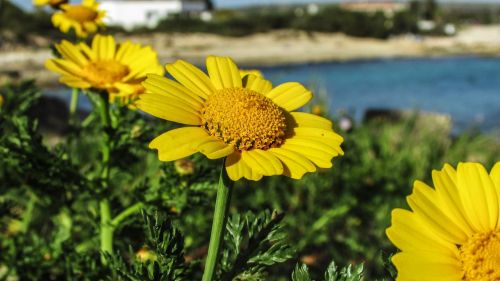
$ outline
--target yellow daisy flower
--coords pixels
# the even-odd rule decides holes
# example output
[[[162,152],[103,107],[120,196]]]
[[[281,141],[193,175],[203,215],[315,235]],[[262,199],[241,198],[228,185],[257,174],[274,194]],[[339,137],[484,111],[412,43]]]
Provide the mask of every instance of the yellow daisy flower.
[[[230,58],[209,56],[206,61],[208,76],[193,65],[181,60],[165,66],[167,70],[178,82],[156,75],[149,75],[143,84],[147,91],[142,95],[137,103],[138,108],[159,118],[187,125],[167,132],[154,139],[150,144],[150,148],[157,149],[160,161],[173,161],[200,152],[212,159],[227,157],[225,163],[228,176],[234,181],[244,177],[251,180],[259,180],[264,176],[285,175],[298,180],[307,172],[314,172],[318,168],[330,168],[333,157],[344,154],[340,146],[344,139],[332,130],[332,123],[327,119],[307,113],[293,112],[308,102],[312,97],[312,93],[299,83],[291,82],[285,83],[273,88],[269,81],[254,75],[246,75],[242,80],[238,67]]]
[[[104,26],[103,19],[105,12],[98,9],[99,4],[93,0],[83,0],[81,4],[75,5],[67,4],[63,4],[58,7],[62,10],[52,15],[52,22],[54,26],[58,28],[64,33],[68,33],[70,29],[73,29],[78,37],[85,38],[91,33],[97,32],[98,28]]]
[[[40,6],[49,5],[53,7],[54,8],[58,8],[60,5],[65,4],[69,1],[67,0],[33,0],[33,5]]]
[[[164,71],[163,67],[159,64],[156,52],[148,46],[144,47],[138,44],[135,44],[128,41],[117,46],[113,37],[109,36],[96,35],[93,40],[91,47],[84,43],[80,43],[76,45],[64,40],[60,44],[56,44],[56,48],[61,55],[61,58],[51,59],[46,62],[46,67],[51,70],[62,75],[60,82],[71,87],[84,89],[93,88],[98,90],[107,91],[110,95],[110,100],[115,101],[119,99],[125,102],[135,98],[145,90],[140,83],[146,78],[146,74],[151,73],[163,75]]]
[[[409,205],[413,212],[401,209],[395,209],[392,213],[392,225],[386,232],[389,238],[401,251],[394,256],[392,260],[398,270],[398,281],[436,280],[451,281],[496,281],[500,279],[500,163],[498,161],[489,174],[481,164],[473,163],[459,163],[457,170],[446,164],[441,171],[433,171],[434,189],[419,181],[415,182],[413,192],[407,199]]]

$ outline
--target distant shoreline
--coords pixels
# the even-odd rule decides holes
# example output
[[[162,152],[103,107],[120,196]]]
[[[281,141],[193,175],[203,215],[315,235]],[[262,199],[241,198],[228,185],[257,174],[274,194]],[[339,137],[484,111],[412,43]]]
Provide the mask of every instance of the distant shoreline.
[[[203,65],[205,57],[209,55],[223,55],[232,57],[240,65],[244,67],[264,67],[316,63],[353,61],[358,60],[437,57],[473,55],[484,56],[500,56],[500,26],[471,26],[461,30],[455,37],[426,37],[409,35],[396,37],[386,40],[349,37],[342,34],[320,33],[307,33],[302,31],[284,30],[270,32],[241,37],[226,37],[210,34],[163,34],[157,33],[131,36],[123,35],[117,35],[119,43],[128,40],[146,45],[150,45],[158,52],[160,63],[165,64],[180,59],[186,60],[198,65]],[[19,79],[37,79],[39,84],[45,86],[57,85],[57,76],[44,68],[44,62],[53,56],[49,48],[25,48],[21,46],[10,50],[1,50],[0,55],[0,84],[9,81]]]

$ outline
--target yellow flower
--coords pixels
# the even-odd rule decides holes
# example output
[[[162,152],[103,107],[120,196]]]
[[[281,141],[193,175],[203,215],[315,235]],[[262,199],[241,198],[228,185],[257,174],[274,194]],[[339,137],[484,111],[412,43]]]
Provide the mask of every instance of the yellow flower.
[[[128,41],[120,45],[116,44],[114,38],[110,36],[95,35],[91,47],[84,43],[80,43],[76,45],[64,40],[60,44],[56,44],[56,48],[63,58],[50,59],[45,63],[47,68],[62,75],[60,79],[61,82],[71,87],[85,89],[91,88],[106,91],[110,94],[110,100],[115,102],[118,98],[124,102],[131,101],[145,90],[140,83],[145,79],[147,73],[152,73],[160,75],[164,75],[164,70],[158,61],[157,55],[149,46],[145,47]]]
[[[500,281],[500,163],[498,161],[489,174],[481,164],[473,163],[459,163],[457,170],[446,164],[441,171],[433,171],[432,176],[435,188],[430,187],[419,181],[415,182],[413,192],[407,199],[409,205],[413,212],[401,209],[395,209],[392,213],[392,225],[386,232],[389,238],[401,251],[391,259],[398,270],[398,281],[414,280],[479,281]]]
[[[157,257],[155,252],[146,247],[141,247],[136,253],[136,258],[141,262],[153,261],[157,260]]]
[[[3,104],[4,100],[2,95],[0,95],[0,108]]]
[[[64,33],[68,33],[72,28],[78,37],[85,38],[91,33],[96,32],[98,28],[104,26],[104,24],[102,20],[105,15],[104,11],[98,9],[99,4],[94,1],[96,0],[83,0],[81,4],[77,5],[65,4],[60,5],[59,7],[62,11],[56,12],[52,15],[52,22],[54,26],[58,28]]]
[[[209,56],[206,61],[208,76],[198,68],[182,60],[166,65],[167,70],[178,82],[156,75],[149,75],[143,84],[147,92],[141,96],[137,104],[138,108],[159,118],[187,125],[167,132],[154,139],[150,144],[150,148],[157,149],[160,161],[173,161],[200,152],[212,159],[227,157],[225,163],[228,175],[234,181],[243,177],[252,180],[258,180],[265,176],[284,175],[297,179],[301,178],[306,172],[314,172],[318,168],[329,168],[333,157],[343,154],[340,145],[344,139],[332,130],[332,123],[325,118],[302,112],[292,112],[308,102],[312,97],[312,93],[299,83],[291,82],[285,83],[273,88],[269,81],[254,75],[246,75],[242,80],[238,67],[230,58]]]
[[[69,1],[67,0],[33,0],[33,5],[40,6],[49,5],[53,7],[54,8],[58,8],[60,5],[65,4]]]
[[[321,105],[316,104],[316,105],[313,106],[311,111],[312,111],[313,114],[321,116],[322,115],[324,111]]]
[[[190,175],[194,173],[195,166],[193,161],[186,159],[180,159],[175,161],[174,166],[177,173],[182,176]]]

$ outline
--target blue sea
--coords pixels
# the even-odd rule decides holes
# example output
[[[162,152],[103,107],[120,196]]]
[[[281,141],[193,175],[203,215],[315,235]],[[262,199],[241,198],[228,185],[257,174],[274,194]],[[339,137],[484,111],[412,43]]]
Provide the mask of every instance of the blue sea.
[[[327,100],[330,109],[334,114],[346,111],[359,121],[367,109],[375,108],[386,109],[415,109],[425,111],[444,113],[452,116],[454,131],[477,127],[487,131],[500,128],[500,58],[474,57],[453,57],[448,58],[389,59],[313,64],[265,68],[261,70],[275,85],[287,81],[298,81],[307,85],[315,91],[318,98]]]
[[[453,121],[453,128],[455,132],[474,127],[486,131],[500,129],[500,58],[478,57],[453,57],[448,58],[388,59],[341,62],[335,62],[269,67],[260,68],[265,76],[272,81],[274,85],[288,81],[297,81],[306,85],[314,91],[317,98],[327,102],[332,113],[346,112],[359,121],[367,109],[401,109],[418,110],[443,113],[451,116]],[[65,99],[69,100],[69,95],[65,93]],[[248,68],[259,68],[258,66],[252,66]],[[83,107],[89,107],[84,102]],[[61,96],[61,92],[56,95]]]

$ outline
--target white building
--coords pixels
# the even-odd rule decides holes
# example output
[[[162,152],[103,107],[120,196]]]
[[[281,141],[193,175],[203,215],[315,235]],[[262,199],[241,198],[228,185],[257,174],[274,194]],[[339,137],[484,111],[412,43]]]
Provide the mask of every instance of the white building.
[[[207,10],[207,1],[201,0],[101,0],[100,8],[106,11],[106,24],[120,26],[128,30],[138,27],[147,27],[152,28],[156,27],[160,20],[172,14],[185,13],[200,13]]]

